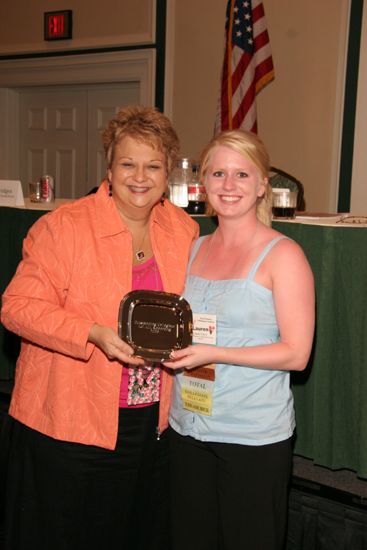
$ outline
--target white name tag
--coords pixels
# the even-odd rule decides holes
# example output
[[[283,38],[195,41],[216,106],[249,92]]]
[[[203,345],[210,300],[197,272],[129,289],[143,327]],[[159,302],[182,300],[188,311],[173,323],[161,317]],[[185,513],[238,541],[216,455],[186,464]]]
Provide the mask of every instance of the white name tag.
[[[216,334],[217,330],[216,315],[204,314],[199,314],[193,313],[193,343],[198,344],[207,344],[216,345]]]
[[[21,183],[20,181],[12,180],[0,180],[0,206],[24,206],[24,198]]]

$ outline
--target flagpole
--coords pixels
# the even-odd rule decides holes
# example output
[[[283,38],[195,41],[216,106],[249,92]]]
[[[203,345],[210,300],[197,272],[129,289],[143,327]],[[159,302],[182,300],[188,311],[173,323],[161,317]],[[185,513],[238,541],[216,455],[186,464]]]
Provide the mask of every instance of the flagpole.
[[[231,4],[230,9],[228,30],[227,39],[227,50],[228,60],[227,64],[228,68],[227,87],[228,109],[228,128],[232,129],[233,126],[232,121],[232,42],[233,22],[234,6],[235,0],[231,0]]]

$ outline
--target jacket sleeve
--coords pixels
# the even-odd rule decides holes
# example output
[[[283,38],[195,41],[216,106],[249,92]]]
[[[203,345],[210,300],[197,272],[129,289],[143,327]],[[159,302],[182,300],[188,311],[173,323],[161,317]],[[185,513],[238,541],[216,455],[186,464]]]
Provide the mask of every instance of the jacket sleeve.
[[[77,313],[68,311],[65,307],[70,279],[73,271],[75,250],[75,230],[73,219],[69,216],[55,212],[44,216],[33,225],[23,243],[23,257],[13,278],[9,284],[2,298],[1,320],[5,327],[25,339],[40,346],[80,359],[88,359],[94,348],[93,344],[87,342],[90,329],[93,324],[92,320],[80,318]]]

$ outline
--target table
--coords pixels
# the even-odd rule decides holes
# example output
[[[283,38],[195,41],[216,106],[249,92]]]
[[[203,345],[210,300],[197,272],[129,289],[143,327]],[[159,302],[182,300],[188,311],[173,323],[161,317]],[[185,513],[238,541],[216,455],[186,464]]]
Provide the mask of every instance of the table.
[[[307,369],[301,373],[292,373],[292,384],[295,400],[297,427],[295,454],[313,459],[316,464],[334,469],[352,469],[361,477],[367,478],[367,317],[366,297],[367,277],[367,226],[340,226],[300,223],[296,222],[274,222],[274,227],[300,244],[303,248],[313,270],[316,285],[317,313],[315,337],[312,355]],[[0,287],[2,293],[15,270],[21,255],[21,243],[29,227],[44,212],[0,207],[0,241],[2,256]],[[0,327],[0,380],[13,378],[15,361],[19,348],[18,338]],[[202,234],[211,233],[216,227],[215,219],[197,215]]]
[[[303,373],[293,373],[292,379],[295,401],[297,426],[296,453],[313,459],[315,463],[335,469],[345,468],[355,470],[360,477],[367,478],[367,309],[366,305],[367,259],[367,227],[337,227],[278,222],[274,224],[277,229],[301,244],[314,273],[316,288],[316,331],[311,359],[307,368]]]

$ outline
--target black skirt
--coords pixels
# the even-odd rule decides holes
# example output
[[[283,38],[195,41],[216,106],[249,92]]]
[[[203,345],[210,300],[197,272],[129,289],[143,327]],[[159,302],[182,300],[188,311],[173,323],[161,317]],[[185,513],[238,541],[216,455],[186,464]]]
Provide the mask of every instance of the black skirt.
[[[132,409],[120,409],[118,441],[114,451],[91,446],[55,440],[14,421],[10,436],[5,505],[5,550],[91,550],[96,549],[159,550],[169,548],[168,533],[168,461],[167,436],[165,432],[158,441],[155,433],[158,420],[158,404],[148,407]]]

